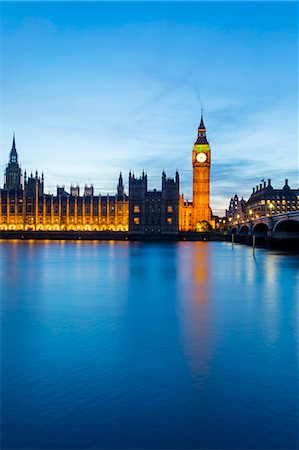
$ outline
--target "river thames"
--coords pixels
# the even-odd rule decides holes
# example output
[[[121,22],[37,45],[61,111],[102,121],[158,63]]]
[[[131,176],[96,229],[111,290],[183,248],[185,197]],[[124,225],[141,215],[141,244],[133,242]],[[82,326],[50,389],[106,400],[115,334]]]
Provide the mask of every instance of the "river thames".
[[[143,243],[115,242],[66,242],[0,241],[0,279],[2,306],[2,384],[1,389],[2,449],[292,449],[298,449],[298,274],[299,262],[298,257],[257,249],[254,257],[250,247],[218,242]]]

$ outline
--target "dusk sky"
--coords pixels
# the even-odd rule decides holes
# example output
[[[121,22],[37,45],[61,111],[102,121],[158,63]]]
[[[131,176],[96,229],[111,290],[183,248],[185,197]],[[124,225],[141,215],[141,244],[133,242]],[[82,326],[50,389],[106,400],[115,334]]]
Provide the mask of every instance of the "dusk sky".
[[[160,189],[162,169],[171,177],[179,169],[182,192],[191,199],[192,174],[191,153],[196,136],[202,107],[212,154],[211,179],[211,206],[214,213],[223,214],[231,196],[237,193],[247,199],[255,185],[263,179],[271,178],[273,187],[282,188],[287,177],[292,188],[298,186],[298,4],[294,2],[197,2],[133,3],[119,2],[50,2],[3,2],[1,16],[2,117],[1,144],[1,186],[14,132],[21,165],[29,173],[37,169],[45,173],[45,191],[56,192],[56,185],[85,184],[93,183],[96,194],[115,193],[118,174],[122,171],[127,191],[129,169],[138,175],[144,170],[148,173],[149,187]]]

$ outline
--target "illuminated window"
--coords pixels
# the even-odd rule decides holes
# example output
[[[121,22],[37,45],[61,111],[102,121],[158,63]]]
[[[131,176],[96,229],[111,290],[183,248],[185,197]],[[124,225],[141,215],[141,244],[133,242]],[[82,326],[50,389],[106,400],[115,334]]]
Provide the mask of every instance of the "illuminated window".
[[[134,217],[134,224],[139,225],[140,223],[140,218],[138,217]]]
[[[172,213],[173,211],[173,206],[172,205],[168,205],[167,210],[168,213]]]
[[[139,205],[134,205],[134,213],[140,213],[140,209]]]
[[[167,223],[170,224],[172,224],[173,220],[171,217],[168,217],[167,219]]]

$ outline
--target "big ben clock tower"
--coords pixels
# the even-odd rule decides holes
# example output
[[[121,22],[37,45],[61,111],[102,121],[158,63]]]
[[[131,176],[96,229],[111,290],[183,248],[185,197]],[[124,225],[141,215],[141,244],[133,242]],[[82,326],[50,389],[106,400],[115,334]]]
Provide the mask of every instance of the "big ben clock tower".
[[[211,223],[210,194],[210,174],[211,152],[209,144],[206,137],[206,130],[203,119],[203,115],[201,115],[201,120],[198,129],[198,136],[193,148],[192,154],[193,176],[193,224],[195,230],[200,230],[201,226],[200,223],[204,221]]]

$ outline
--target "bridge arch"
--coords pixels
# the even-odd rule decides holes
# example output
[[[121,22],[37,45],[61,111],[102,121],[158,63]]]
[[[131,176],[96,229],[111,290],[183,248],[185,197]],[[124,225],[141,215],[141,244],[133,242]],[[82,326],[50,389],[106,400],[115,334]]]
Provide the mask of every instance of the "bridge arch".
[[[247,235],[249,234],[249,226],[245,224],[246,225],[242,225],[240,228],[240,234]]]
[[[275,238],[286,237],[299,239],[299,221],[292,219],[283,219],[276,223],[273,229],[273,237]]]
[[[269,227],[268,226],[266,223],[261,222],[259,223],[258,223],[253,226],[252,233],[254,235],[262,236],[266,236],[268,232]]]

